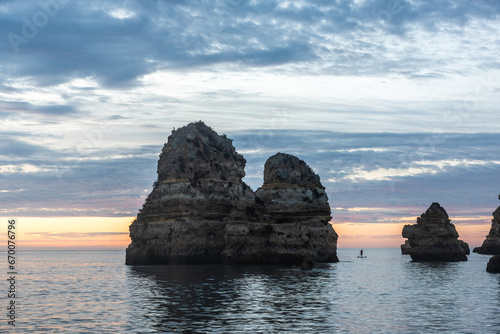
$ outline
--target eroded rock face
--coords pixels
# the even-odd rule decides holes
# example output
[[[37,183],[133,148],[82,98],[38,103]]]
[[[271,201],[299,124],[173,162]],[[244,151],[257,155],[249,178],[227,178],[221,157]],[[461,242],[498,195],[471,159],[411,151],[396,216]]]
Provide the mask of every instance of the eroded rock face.
[[[322,185],[319,178],[304,161],[294,156],[282,153],[278,153],[267,160],[265,164],[264,175],[264,183],[262,187],[257,190],[257,195],[265,206],[268,213],[276,223],[296,222],[314,220],[320,221],[327,225],[331,218],[331,211],[325,189]]]
[[[126,264],[209,263],[247,263],[300,264],[305,261],[337,262],[336,245],[338,236],[328,222],[331,218],[327,195],[317,175],[301,160],[293,156],[280,153],[267,160],[265,167],[265,183],[255,194],[243,181],[246,160],[235,151],[231,140],[218,134],[202,122],[196,122],[174,131],[163,148],[158,164],[158,179],[135,220],[130,227],[131,242],[126,252]]]
[[[466,253],[468,252],[468,245],[464,242],[458,239],[458,234],[447,213],[439,204],[435,202],[421,216],[417,218],[417,224],[409,225],[405,225],[402,232],[403,238],[408,238],[409,248],[407,246],[406,251],[414,261],[467,261]]]
[[[474,248],[473,251],[482,254],[487,254],[491,255],[500,254],[500,206],[492,213],[493,217],[491,227],[489,233],[486,238],[483,242],[482,246]],[[500,200],[500,194],[499,197]]]
[[[231,140],[224,136],[220,136],[202,122],[197,122],[174,131],[163,148],[158,163],[157,171],[158,177],[153,190],[149,195],[143,207],[138,214],[138,220],[145,223],[162,222],[178,219],[195,219],[222,220],[227,219],[248,221],[253,219],[250,213],[256,210],[253,191],[242,181],[246,160],[236,152]]]

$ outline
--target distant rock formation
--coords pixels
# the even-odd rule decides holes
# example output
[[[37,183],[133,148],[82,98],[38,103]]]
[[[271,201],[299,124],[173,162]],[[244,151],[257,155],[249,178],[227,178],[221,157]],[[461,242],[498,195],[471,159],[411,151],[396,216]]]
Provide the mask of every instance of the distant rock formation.
[[[224,135],[220,136],[202,122],[196,122],[172,132],[162,150],[157,169],[158,178],[137,217],[130,227],[131,243],[126,251],[126,265],[185,263],[228,263],[299,264],[321,262],[338,262],[336,251],[338,236],[329,222],[331,218],[327,195],[318,177],[304,161],[287,154],[279,153],[268,159],[265,165],[263,186],[255,193],[242,181],[246,160],[236,152],[231,140]]]
[[[408,238],[409,246],[407,250],[413,261],[447,261],[451,262],[458,261],[467,261],[468,245],[464,242],[458,239],[458,234],[447,213],[438,203],[434,202],[421,216],[417,218],[417,224],[409,225],[405,225],[402,232],[403,238]]]
[[[481,254],[486,254],[493,255],[500,254],[500,206],[492,213],[493,217],[491,227],[489,233],[486,238],[483,242],[482,246],[474,248],[472,251]],[[500,194],[499,197],[500,200]]]
[[[486,268],[487,272],[494,273],[500,273],[500,255],[494,255],[489,261]]]

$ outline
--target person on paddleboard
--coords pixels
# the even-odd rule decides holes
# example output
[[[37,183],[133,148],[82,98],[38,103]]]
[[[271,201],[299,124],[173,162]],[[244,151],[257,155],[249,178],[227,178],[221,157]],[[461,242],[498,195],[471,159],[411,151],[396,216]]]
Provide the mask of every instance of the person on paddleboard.
[[[360,253],[360,257],[363,257],[363,251],[361,248]]]

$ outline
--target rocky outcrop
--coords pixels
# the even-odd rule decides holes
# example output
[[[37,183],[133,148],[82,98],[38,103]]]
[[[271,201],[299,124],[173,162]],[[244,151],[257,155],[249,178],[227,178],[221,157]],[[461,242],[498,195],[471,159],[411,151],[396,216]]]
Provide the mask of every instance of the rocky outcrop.
[[[465,242],[461,240],[458,240],[459,243],[462,248],[463,248],[466,255],[470,255],[470,250],[469,245]]]
[[[326,192],[320,181],[320,179],[303,160],[291,155],[282,153],[278,153],[267,160],[264,170],[264,183],[262,187],[257,190],[258,199],[263,202],[267,212],[272,218],[274,223],[291,223],[303,221],[311,221],[316,220],[326,225],[331,218],[331,212]]]
[[[301,160],[291,155],[280,153],[268,159],[264,172],[264,185],[255,193],[243,181],[246,160],[236,152],[231,140],[224,135],[220,136],[202,122],[196,122],[172,132],[162,150],[157,169],[158,178],[137,217],[130,227],[131,243],[126,251],[126,264],[217,263],[299,264],[317,262],[337,262],[336,245],[338,236],[329,222],[331,218],[327,195],[317,175]]]
[[[467,260],[466,253],[468,246],[465,242],[458,240],[458,234],[447,213],[439,204],[435,202],[421,216],[417,218],[417,223],[412,225],[405,225],[402,232],[403,237],[408,239],[410,249],[407,250],[413,261],[448,261],[450,262]]]
[[[486,254],[493,255],[500,254],[500,206],[492,213],[493,217],[491,227],[489,233],[486,238],[483,242],[482,246],[474,248],[472,251],[481,254]],[[499,197],[500,200],[500,194]]]
[[[401,245],[402,256],[403,255],[410,255],[412,247],[411,248],[410,243],[407,239],[404,244]],[[459,243],[462,248],[464,249],[465,255],[470,255],[470,249],[468,244],[461,240],[458,240]]]
[[[408,240],[406,240],[404,244],[401,245],[401,250],[403,255],[410,255],[411,248],[410,244]]]
[[[500,255],[494,255],[489,261],[486,268],[487,272],[494,273],[500,273]]]

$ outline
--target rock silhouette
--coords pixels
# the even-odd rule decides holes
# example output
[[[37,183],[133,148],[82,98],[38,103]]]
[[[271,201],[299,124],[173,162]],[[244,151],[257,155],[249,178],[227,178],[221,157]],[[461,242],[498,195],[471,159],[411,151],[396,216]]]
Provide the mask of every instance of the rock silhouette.
[[[482,246],[474,248],[473,251],[482,254],[486,254],[493,255],[500,254],[500,206],[492,213],[493,217],[491,227],[489,233],[486,238],[483,242]],[[499,197],[500,200],[500,194]]]
[[[417,218],[417,223],[412,225],[405,225],[402,232],[403,237],[408,239],[409,246],[404,247],[407,255],[408,253],[414,261],[446,261],[450,262],[459,261],[467,261],[468,245],[464,242],[458,239],[458,234],[447,213],[436,201],[421,216]]]
[[[220,136],[202,122],[195,122],[172,132],[162,150],[157,167],[158,178],[137,217],[130,227],[131,243],[126,251],[126,264],[220,263],[300,264],[322,262],[337,262],[337,235],[329,222],[331,218],[327,194],[318,177],[305,162],[291,155],[279,153],[268,159],[265,165],[263,186],[255,192],[243,182],[246,160],[236,152],[231,140],[224,135]]]
[[[408,240],[406,240],[404,244],[401,245],[401,250],[403,255],[410,255],[411,249],[411,248],[410,244]]]
[[[487,272],[494,273],[500,273],[500,255],[494,255],[489,261],[486,268]]]

